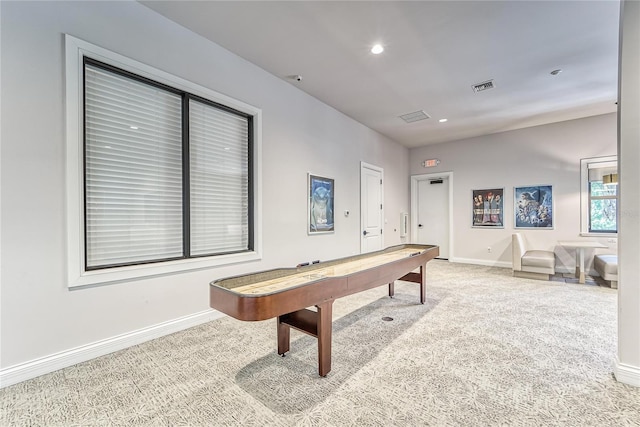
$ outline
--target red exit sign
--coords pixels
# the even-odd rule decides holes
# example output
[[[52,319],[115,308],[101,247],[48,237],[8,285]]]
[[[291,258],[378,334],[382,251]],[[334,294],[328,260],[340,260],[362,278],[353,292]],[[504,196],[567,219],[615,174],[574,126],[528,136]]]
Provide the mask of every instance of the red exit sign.
[[[423,162],[423,167],[427,168],[430,167],[434,167],[438,165],[439,165],[440,161],[437,159],[428,159]]]

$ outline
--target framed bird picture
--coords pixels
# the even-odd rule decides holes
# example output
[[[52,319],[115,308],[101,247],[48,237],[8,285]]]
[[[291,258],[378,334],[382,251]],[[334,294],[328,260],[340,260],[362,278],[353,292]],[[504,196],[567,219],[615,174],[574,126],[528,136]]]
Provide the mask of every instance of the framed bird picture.
[[[553,229],[553,191],[551,185],[539,185],[535,186],[514,187],[514,228]]]

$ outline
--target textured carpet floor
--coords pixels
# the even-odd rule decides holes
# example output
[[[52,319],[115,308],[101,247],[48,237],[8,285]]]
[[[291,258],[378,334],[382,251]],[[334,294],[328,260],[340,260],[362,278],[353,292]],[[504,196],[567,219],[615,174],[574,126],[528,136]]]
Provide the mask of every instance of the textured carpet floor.
[[[325,379],[317,376],[317,348],[315,339],[292,330],[291,350],[284,359],[276,354],[275,320],[245,323],[227,317],[0,390],[0,426],[388,426],[622,426],[640,426],[640,389],[617,383],[611,374],[616,352],[616,291],[605,287],[511,278],[511,270],[433,261],[428,264],[428,301],[420,306],[417,285],[397,282],[395,299],[388,299],[385,286],[335,301],[332,370]]]

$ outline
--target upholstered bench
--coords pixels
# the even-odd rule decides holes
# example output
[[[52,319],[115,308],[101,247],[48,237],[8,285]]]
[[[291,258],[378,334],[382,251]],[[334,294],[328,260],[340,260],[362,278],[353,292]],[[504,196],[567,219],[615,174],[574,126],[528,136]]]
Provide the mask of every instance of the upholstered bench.
[[[520,277],[538,279],[549,280],[551,275],[555,275],[555,256],[554,252],[545,250],[536,250],[529,248],[525,239],[521,233],[514,233],[512,236],[512,254],[513,276]]]
[[[618,273],[617,255],[611,254],[602,254],[594,256],[594,268],[603,279],[610,282],[611,289],[617,289]]]

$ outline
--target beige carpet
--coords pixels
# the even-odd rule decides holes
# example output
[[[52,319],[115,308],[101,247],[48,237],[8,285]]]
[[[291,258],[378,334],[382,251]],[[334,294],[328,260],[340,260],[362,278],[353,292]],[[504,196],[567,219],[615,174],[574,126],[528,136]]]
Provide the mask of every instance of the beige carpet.
[[[420,306],[417,285],[397,282],[395,299],[388,299],[385,286],[338,300],[334,306],[333,367],[326,379],[317,376],[317,341],[293,330],[291,350],[284,359],[276,354],[275,320],[249,323],[225,318],[0,390],[0,426],[324,426],[619,426],[640,425],[640,389],[620,384],[611,375],[616,352],[616,291],[606,287],[513,278],[510,270],[433,261],[428,264],[428,303]]]

